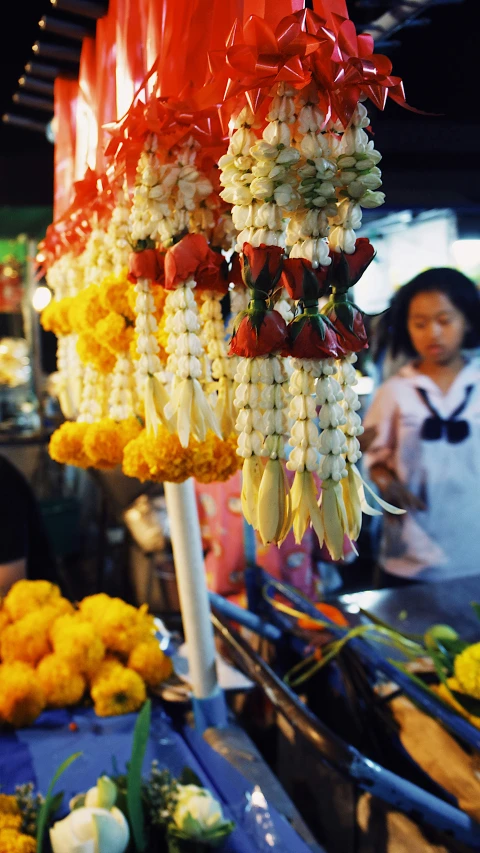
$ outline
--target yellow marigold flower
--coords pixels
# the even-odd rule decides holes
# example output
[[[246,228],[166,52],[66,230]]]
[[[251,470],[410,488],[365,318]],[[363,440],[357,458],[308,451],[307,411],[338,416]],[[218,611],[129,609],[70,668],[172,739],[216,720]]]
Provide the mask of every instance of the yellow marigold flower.
[[[89,680],[90,687],[95,684],[99,680],[104,680],[110,678],[117,669],[123,669],[124,667],[119,658],[113,655],[107,655],[100,664],[90,675]]]
[[[46,308],[42,312],[40,320],[41,324],[45,331],[52,331],[57,337],[68,334],[72,331],[70,319],[70,309],[73,301],[73,297],[66,297],[58,301],[52,300]]]
[[[152,619],[146,615],[142,609],[138,609],[117,598],[111,600],[96,626],[106,648],[122,655],[128,655],[137,644],[152,637]]]
[[[91,364],[101,373],[108,374],[112,372],[115,366],[116,360],[116,355],[100,343],[92,331],[84,331],[79,334],[76,347],[79,357],[84,364]]]
[[[119,715],[137,711],[144,703],[146,699],[146,688],[142,679],[135,671],[119,666],[113,668],[108,676],[96,679],[91,689],[91,695],[94,702],[94,710],[100,717]]]
[[[193,475],[200,483],[207,483],[225,481],[231,477],[243,464],[243,459],[237,455],[237,436],[233,435],[224,440],[210,432],[204,442],[198,443],[194,446],[192,465]]]
[[[5,814],[20,815],[20,810],[17,799],[14,795],[8,795],[0,793],[0,813]]]
[[[84,442],[84,448],[94,467],[104,469],[113,468],[122,463],[124,447],[141,432],[140,423],[134,416],[123,421],[117,422],[110,418],[104,418],[97,422],[89,425]]]
[[[100,593],[86,597],[78,603],[79,613],[82,617],[96,625],[99,621],[103,613],[108,606],[111,600],[110,596],[104,593]]]
[[[93,284],[82,290],[72,301],[69,312],[70,321],[72,329],[77,332],[87,331],[93,329],[98,322],[106,316],[108,312],[102,305],[100,301],[100,289],[97,285]]]
[[[28,726],[35,720],[45,707],[45,699],[43,691],[39,683],[34,669],[23,662],[16,661],[12,663],[5,663],[0,666],[0,718],[16,727]]]
[[[51,625],[57,619],[58,611],[53,607],[47,606],[39,610],[32,612],[6,627],[0,636],[0,644],[1,656],[4,662],[22,661],[35,666],[41,658],[48,654],[51,650],[49,635]]]
[[[11,588],[3,601],[3,608],[7,613],[12,621],[19,619],[31,612],[37,610],[41,607],[47,604],[52,604],[56,601],[61,598],[60,588],[56,585],[44,580],[39,580],[35,581],[23,579],[15,583]]]
[[[10,829],[14,830],[18,832],[20,830],[22,822],[22,816],[19,814],[8,813],[4,813],[0,812],[0,832],[5,829]]]
[[[171,658],[165,655],[161,649],[157,640],[153,638],[151,641],[139,643],[132,651],[129,656],[128,663],[128,667],[136,672],[141,676],[148,686],[154,687],[171,676],[173,669]]]
[[[0,853],[36,853],[37,848],[35,839],[33,837],[20,833],[15,830],[6,828],[4,829],[0,829]]]
[[[480,698],[480,643],[476,643],[468,647],[455,658],[454,665],[454,672],[463,692],[475,698]]]
[[[135,331],[133,337],[130,343],[129,352],[131,358],[134,362],[140,358],[140,354],[137,347],[138,335]]]
[[[49,453],[52,459],[62,464],[67,464],[79,467],[86,468],[90,466],[91,462],[84,450],[83,445],[84,440],[88,427],[88,423],[78,422],[65,422],[55,431],[51,437],[49,445]]]
[[[142,482],[152,479],[149,466],[146,461],[144,453],[144,448],[147,437],[144,429],[138,436],[127,444],[124,449],[122,470],[125,475],[131,477],[136,478]]]
[[[123,456],[123,450],[122,435],[117,423],[112,418],[102,418],[100,421],[90,424],[86,433],[84,444],[84,449],[94,467],[102,469],[112,469],[122,462]]]
[[[127,268],[123,273],[117,277],[112,275],[105,278],[102,282],[99,288],[100,303],[105,310],[110,311],[123,316],[133,321],[136,317],[133,309],[129,302],[128,295],[131,286],[127,279]]]
[[[0,609],[0,636],[2,631],[10,622],[11,621],[9,615],[5,609]]]
[[[95,328],[95,336],[100,343],[115,354],[120,354],[127,353],[134,335],[134,327],[132,323],[127,323],[126,319],[119,314],[111,312],[102,320],[98,322]]]
[[[166,481],[180,483],[192,475],[193,449],[196,442],[192,437],[187,448],[182,447],[177,433],[171,434],[165,427],[160,426],[156,437],[146,435],[143,446],[143,453],[150,470],[150,478],[158,482]]]
[[[81,614],[61,616],[53,625],[50,631],[50,639],[56,654],[66,660],[76,671],[87,675],[96,669],[104,657],[105,651],[104,645],[95,628],[90,622],[84,620]]]
[[[54,707],[63,707],[76,704],[82,699],[86,686],[85,678],[74,668],[68,660],[57,654],[53,653],[48,655],[41,660],[37,668],[37,677],[45,695],[47,705]]]

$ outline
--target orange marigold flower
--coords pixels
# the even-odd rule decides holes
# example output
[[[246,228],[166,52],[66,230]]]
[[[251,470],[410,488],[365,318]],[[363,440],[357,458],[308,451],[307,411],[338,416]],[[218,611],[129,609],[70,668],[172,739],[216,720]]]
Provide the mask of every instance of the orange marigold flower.
[[[34,669],[23,662],[16,661],[12,663],[5,663],[0,666],[0,719],[16,727],[28,726],[35,720],[45,707],[45,698]]]
[[[133,321],[135,317],[133,308],[130,304],[128,294],[131,286],[127,279],[128,271],[126,267],[120,276],[109,276],[103,280],[99,288],[100,303],[105,310],[110,311],[123,316]]]
[[[35,839],[31,836],[20,833],[17,830],[9,828],[0,829],[0,853],[36,853],[37,847]]]
[[[39,610],[29,613],[17,621],[7,626],[3,631],[0,638],[0,644],[1,656],[4,662],[22,661],[35,667],[39,660],[51,651],[49,636],[50,627],[57,617],[59,612],[52,607],[47,606]]]
[[[63,707],[79,703],[85,691],[86,685],[85,678],[72,666],[70,662],[60,655],[54,653],[48,655],[41,660],[37,668],[37,674],[38,680],[44,692],[47,705],[54,707]]]
[[[50,637],[55,653],[66,660],[78,672],[87,675],[98,667],[105,654],[105,647],[94,626],[89,622],[84,620],[81,614],[68,615],[60,617],[53,625],[50,632]]]
[[[0,793],[0,813],[5,814],[20,815],[20,808],[17,799],[15,795],[8,795]]]
[[[136,672],[141,676],[148,686],[154,687],[171,676],[173,668],[171,658],[165,655],[161,649],[157,640],[153,637],[152,640],[140,643],[131,652],[128,659],[128,667]]]
[[[182,447],[177,433],[172,434],[164,427],[160,425],[157,436],[146,435],[143,445],[143,453],[150,470],[150,479],[160,483],[166,481],[180,483],[192,476],[193,449],[195,444],[195,439],[191,439],[187,448]]]
[[[88,427],[88,423],[78,422],[65,422],[55,431],[51,437],[49,445],[49,453],[52,459],[62,464],[74,465],[78,467],[86,468],[90,466],[91,462],[84,450],[83,443]]]
[[[105,717],[135,712],[143,705],[146,699],[146,691],[145,684],[141,677],[135,672],[119,665],[113,668],[107,676],[96,679],[91,689],[91,695],[94,702],[94,709],[98,716]]]
[[[94,467],[102,469],[111,469],[122,463],[124,446],[141,432],[141,427],[137,419],[133,417],[125,421],[117,422],[110,418],[104,418],[99,421],[89,425],[84,442],[84,449]]]
[[[90,331],[83,331],[79,334],[76,346],[79,357],[84,364],[91,364],[101,373],[108,374],[112,372],[115,366],[116,360],[116,355],[100,343],[97,339],[94,332]]]
[[[192,464],[193,476],[201,483],[219,482],[228,480],[242,465],[243,459],[237,455],[237,436],[233,435],[223,440],[210,431],[204,442],[198,443],[194,446]]]
[[[120,354],[127,353],[134,336],[134,329],[133,324],[127,322],[125,318],[119,314],[111,312],[96,324],[95,333],[98,342],[115,354]]]
[[[134,478],[136,478],[142,482],[152,479],[149,466],[145,459],[144,450],[146,439],[146,432],[144,429],[138,436],[127,444],[124,449],[122,470],[125,475]]]
[[[110,599],[109,604],[97,622],[96,627],[106,648],[119,654],[128,655],[138,643],[151,638],[153,625],[152,618],[147,615],[143,608],[137,609],[118,598]]]
[[[37,610],[41,607],[47,604],[51,604],[61,598],[60,588],[56,585],[44,580],[35,580],[37,581],[23,579],[15,583],[8,592],[3,602],[3,608],[13,621],[21,618],[31,612]]]
[[[69,311],[69,316],[72,329],[76,332],[81,332],[93,329],[98,322],[106,316],[108,312],[102,305],[100,301],[100,289],[97,285],[93,284],[84,289],[73,298]]]

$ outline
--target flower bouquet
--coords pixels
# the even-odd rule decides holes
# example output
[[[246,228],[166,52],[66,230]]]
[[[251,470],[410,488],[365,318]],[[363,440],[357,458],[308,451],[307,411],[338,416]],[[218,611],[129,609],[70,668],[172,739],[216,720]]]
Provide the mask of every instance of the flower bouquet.
[[[205,853],[221,845],[234,829],[234,823],[224,818],[221,805],[188,767],[177,780],[153,760],[148,778],[142,778],[142,767],[150,731],[151,703],[148,699],[137,718],[133,736],[132,750],[125,774],[102,775],[89,790],[71,798],[65,818],[55,819],[62,811],[62,793],[54,794],[54,788],[63,774],[82,754],[77,752],[66,759],[54,774],[45,797],[34,793],[32,783],[17,787],[15,795],[0,795],[0,850],[4,853],[91,853],[140,853],[152,849],[160,853]]]
[[[171,659],[163,653],[155,636],[154,622],[145,605],[137,609],[121,600],[102,593],[84,598],[75,606],[62,596],[58,587],[46,581],[21,580],[14,585],[0,604],[0,723],[18,727],[29,726],[45,708],[60,708],[75,705],[90,698],[98,715],[103,717],[138,711],[145,701],[148,689],[153,690],[172,675],[173,669]]]

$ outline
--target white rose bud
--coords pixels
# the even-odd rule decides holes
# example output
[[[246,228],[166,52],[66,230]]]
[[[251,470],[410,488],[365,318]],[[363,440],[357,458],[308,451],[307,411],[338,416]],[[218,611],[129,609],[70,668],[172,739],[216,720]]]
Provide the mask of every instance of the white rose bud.
[[[275,121],[268,124],[267,125],[263,133],[263,139],[268,143],[277,147],[281,145],[289,146],[291,141],[291,134],[288,125],[282,121]]]
[[[385,199],[385,194],[382,192],[374,192],[367,190],[360,200],[360,205],[365,208],[370,209],[375,208],[380,206],[384,203]]]
[[[307,134],[301,139],[300,148],[301,152],[305,158],[309,159],[313,159],[321,153],[321,149],[318,142],[316,137],[311,134]]]
[[[278,153],[278,149],[263,140],[258,140],[250,149],[249,154],[257,160],[275,160]]]
[[[266,199],[272,197],[274,190],[274,182],[267,178],[255,178],[250,185],[250,189],[249,191],[254,198],[261,199]]]

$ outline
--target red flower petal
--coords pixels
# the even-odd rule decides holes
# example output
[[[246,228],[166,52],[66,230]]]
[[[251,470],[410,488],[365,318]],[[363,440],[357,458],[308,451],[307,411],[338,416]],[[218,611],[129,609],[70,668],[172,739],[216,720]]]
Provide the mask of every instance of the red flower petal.
[[[231,340],[229,354],[249,358],[265,356],[278,352],[284,348],[287,340],[287,327],[282,316],[276,310],[269,310],[259,317],[259,312],[247,314],[243,317]]]
[[[157,283],[163,283],[164,263],[164,255],[159,252],[155,249],[145,249],[140,251],[130,253],[129,258],[129,265],[128,280],[135,284],[139,278],[144,278]]]

